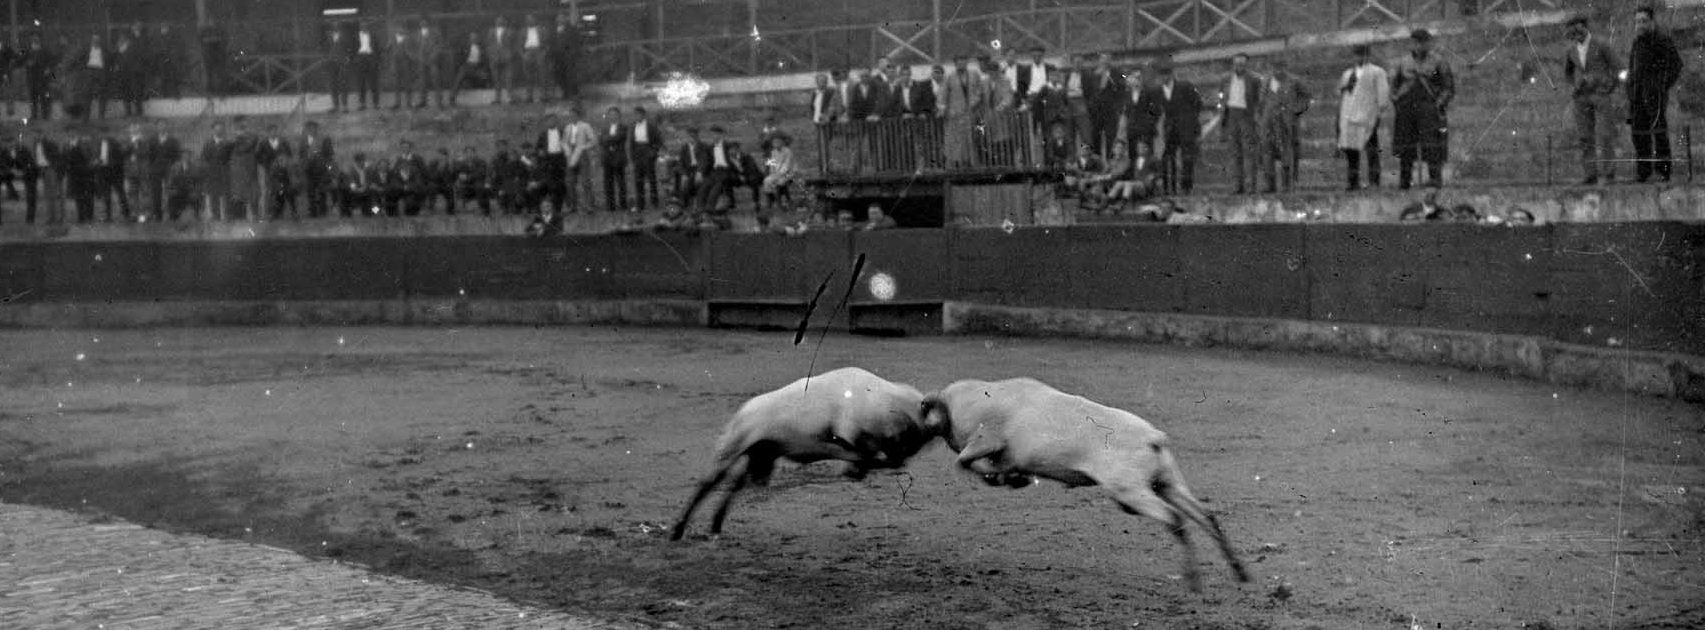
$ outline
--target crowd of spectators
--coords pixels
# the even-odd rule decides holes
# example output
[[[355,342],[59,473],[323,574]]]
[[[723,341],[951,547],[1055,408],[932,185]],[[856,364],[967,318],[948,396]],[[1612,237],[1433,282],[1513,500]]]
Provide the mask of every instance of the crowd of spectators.
[[[642,107],[608,108],[593,119],[572,104],[549,116],[531,138],[498,138],[493,146],[436,147],[419,153],[405,138],[387,155],[339,155],[313,120],[289,135],[275,125],[255,131],[242,118],[212,123],[211,136],[199,147],[185,147],[158,124],[113,138],[75,129],[58,138],[27,130],[0,153],[0,181],[7,193],[26,202],[25,222],[35,222],[44,199],[43,221],[252,219],[419,215],[424,213],[541,214],[544,228],[572,212],[666,210],[662,224],[726,229],[743,190],[764,228],[785,232],[850,224],[840,216],[772,218],[792,212],[801,159],[772,117],[758,132],[756,146],[744,148],[721,127],[666,129]],[[1178,214],[1160,198],[1192,194],[1200,144],[1216,134],[1227,144],[1235,193],[1291,190],[1296,186],[1301,117],[1314,100],[1307,81],[1279,61],[1234,55],[1206,98],[1165,59],[1148,65],[1116,66],[1107,53],[1051,60],[1042,49],[1022,55],[961,56],[920,76],[883,58],[866,68],[816,75],[807,110],[821,142],[840,143],[860,169],[956,169],[1034,165],[1062,175],[1063,188],[1095,212],[1124,209],[1155,216]],[[357,85],[356,109],[381,106],[379,72],[398,88],[390,107],[455,106],[457,89],[470,80],[490,80],[499,102],[578,101],[573,69],[578,29],[566,12],[548,26],[530,14],[515,28],[501,18],[454,47],[427,18],[382,35],[373,21],[331,23],[326,37],[335,112],[347,111],[346,78]],[[1409,189],[1420,164],[1428,187],[1440,187],[1448,143],[1447,113],[1456,91],[1452,65],[1432,50],[1432,35],[1420,29],[1411,32],[1409,53],[1381,66],[1368,45],[1353,48],[1354,63],[1335,80],[1340,99],[1335,142],[1345,158],[1348,190],[1374,186],[1380,185],[1380,125],[1389,109],[1399,189]],[[1613,180],[1615,134],[1605,132],[1622,115],[1633,125],[1637,178],[1669,179],[1666,101],[1682,69],[1673,41],[1655,27],[1651,8],[1634,11],[1637,35],[1626,68],[1583,18],[1569,22],[1570,47],[1562,64],[1573,91],[1586,183]],[[74,117],[102,116],[109,96],[119,95],[127,115],[141,114],[140,100],[165,86],[144,69],[166,53],[138,23],[118,34],[109,50],[102,37],[58,56],[33,36],[23,51],[5,51],[0,58],[27,71],[33,117],[48,117],[51,107],[37,99],[38,80],[68,82],[63,110]],[[1038,155],[1012,148],[1010,133],[1027,134]],[[999,124],[1013,119],[1028,125],[1016,132]],[[539,89],[548,77],[557,84],[557,95]],[[879,206],[872,226],[886,222]]]
[[[106,137],[84,124],[53,136],[31,126],[0,148],[0,188],[24,203],[24,223],[266,220],[476,214],[487,216],[606,212],[636,215],[657,208],[721,230],[732,226],[729,215],[744,196],[760,216],[792,213],[798,165],[789,136],[769,125],[759,132],[763,148],[747,151],[719,126],[709,126],[707,139],[695,128],[667,129],[641,106],[625,111],[611,106],[594,122],[572,106],[562,116],[548,115],[531,138],[497,138],[491,147],[443,146],[417,151],[411,139],[398,139],[388,154],[338,154],[335,140],[313,119],[288,134],[275,123],[256,130],[245,117],[212,121],[205,142],[188,147],[159,120],[131,123],[121,137]],[[673,133],[681,137],[671,148],[664,137]]]

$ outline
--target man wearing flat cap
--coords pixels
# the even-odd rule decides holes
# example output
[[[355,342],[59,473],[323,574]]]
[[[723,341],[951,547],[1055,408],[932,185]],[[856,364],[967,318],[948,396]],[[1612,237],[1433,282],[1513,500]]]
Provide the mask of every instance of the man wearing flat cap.
[[[1399,188],[1408,189],[1412,183],[1414,163],[1418,156],[1426,165],[1428,174],[1426,185],[1437,188],[1442,182],[1442,167],[1448,153],[1448,133],[1446,113],[1455,93],[1454,74],[1445,59],[1431,53],[1433,35],[1425,29],[1417,29],[1411,34],[1412,46],[1411,54],[1396,61],[1392,74],[1392,89],[1395,112],[1393,131],[1394,152],[1400,161]]]

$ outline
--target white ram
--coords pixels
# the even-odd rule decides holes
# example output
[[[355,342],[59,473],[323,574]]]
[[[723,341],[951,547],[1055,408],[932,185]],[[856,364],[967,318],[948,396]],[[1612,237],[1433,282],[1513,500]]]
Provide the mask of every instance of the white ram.
[[[754,397],[735,413],[718,443],[712,473],[704,478],[673,528],[670,539],[679,541],[697,505],[730,475],[733,483],[713,517],[710,534],[719,534],[732,499],[748,483],[766,485],[778,458],[804,463],[834,459],[851,463],[846,476],[860,479],[868,469],[901,467],[935,436],[924,433],[919,418],[923,394],[912,386],[890,382],[862,369],[849,367],[796,381],[777,390]]]
[[[1201,590],[1194,549],[1183,526],[1186,518],[1210,533],[1239,581],[1247,582],[1249,578],[1213,514],[1209,513],[1189,491],[1167,444],[1167,436],[1136,415],[1063,392],[1034,379],[1022,378],[991,382],[963,379],[924,399],[920,413],[926,431],[943,438],[957,455],[958,466],[980,474],[989,485],[1027,486],[1040,476],[1072,486],[1103,485],[1126,513],[1150,516],[1165,523],[1184,549],[1184,575],[1192,591]]]

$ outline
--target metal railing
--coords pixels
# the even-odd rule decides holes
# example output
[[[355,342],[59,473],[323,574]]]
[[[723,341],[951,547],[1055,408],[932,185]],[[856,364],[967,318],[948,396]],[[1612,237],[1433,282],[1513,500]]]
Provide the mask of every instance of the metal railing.
[[[982,116],[980,120],[925,117],[827,123],[816,125],[819,173],[826,176],[902,176],[923,173],[1010,171],[1034,169],[1041,166],[1040,139],[1028,111],[1000,111]]]

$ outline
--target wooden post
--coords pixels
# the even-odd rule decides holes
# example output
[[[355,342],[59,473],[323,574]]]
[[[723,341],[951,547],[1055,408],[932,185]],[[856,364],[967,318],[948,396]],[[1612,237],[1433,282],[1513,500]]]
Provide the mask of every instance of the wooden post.
[[[10,0],[10,28],[11,32],[10,37],[13,48],[16,49],[20,47],[18,16],[18,4],[19,0]]]
[[[1126,49],[1135,48],[1137,39],[1136,28],[1137,21],[1136,12],[1136,4],[1137,0],[1129,0],[1127,3],[1125,35],[1125,45]]]
[[[654,0],[656,7],[656,15],[653,38],[656,39],[662,39],[665,35],[665,21],[664,0]]]
[[[749,57],[748,72],[752,75],[759,75],[762,71],[759,67],[759,58],[760,34],[757,23],[758,7],[758,0],[747,0],[749,30],[747,35],[751,38],[749,42]]]
[[[209,23],[209,18],[206,4],[206,0],[195,0],[196,11],[197,15],[197,27],[203,27]]]

